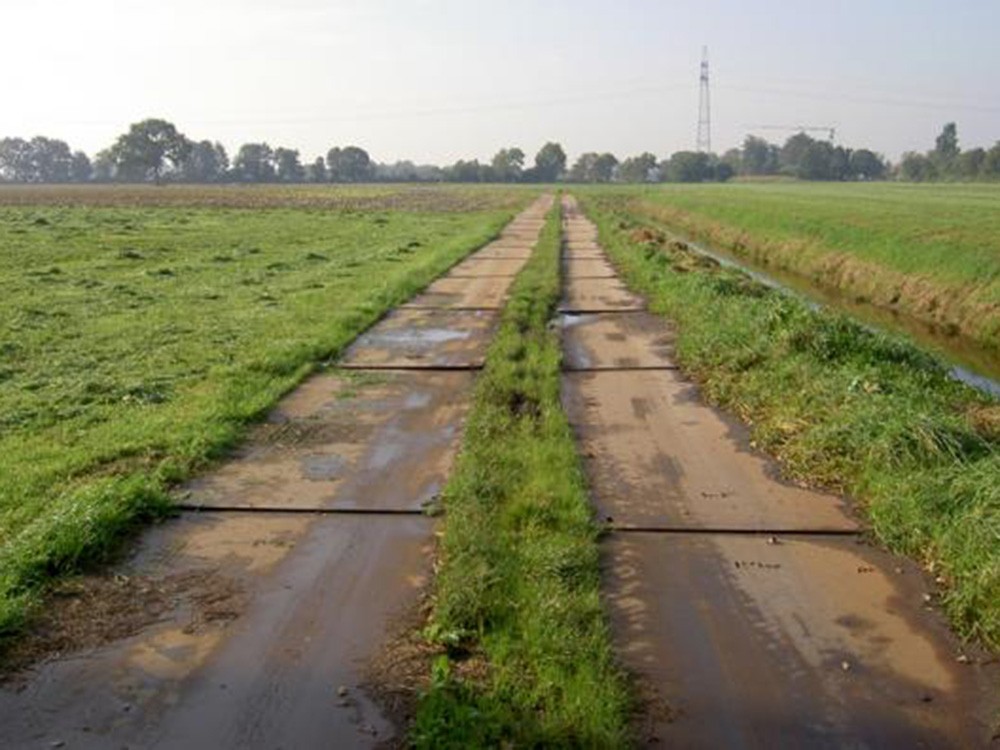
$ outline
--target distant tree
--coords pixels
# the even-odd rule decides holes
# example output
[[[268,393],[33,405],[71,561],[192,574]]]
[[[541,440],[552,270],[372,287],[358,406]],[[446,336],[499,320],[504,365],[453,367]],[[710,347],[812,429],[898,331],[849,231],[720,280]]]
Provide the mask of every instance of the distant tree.
[[[19,138],[5,138],[0,141],[0,179],[16,182],[47,183],[62,183],[69,182],[71,178],[73,155],[69,147],[64,141],[40,136],[36,136],[29,141]]]
[[[580,156],[566,175],[568,180],[576,182],[597,183],[603,183],[610,182],[614,176],[618,161],[614,155],[609,153],[600,154],[595,152],[587,152]]]
[[[700,182],[712,179],[713,175],[709,154],[702,152],[683,151],[672,154],[666,163],[664,171],[667,180],[673,182]]]
[[[618,159],[611,153],[606,152],[599,155],[594,164],[594,181],[600,183],[608,183],[614,178],[615,171],[618,166]]]
[[[742,161],[743,157],[742,152],[739,148],[732,148],[723,153],[719,160],[720,165],[725,164],[732,170],[731,176],[739,173],[742,167]]]
[[[29,182],[31,171],[31,156],[29,143],[22,138],[8,137],[0,140],[0,179],[11,182]]]
[[[960,152],[957,131],[957,123],[951,122],[944,125],[941,133],[937,136],[934,149],[929,155],[937,170],[940,175],[947,175],[953,173]]]
[[[86,153],[81,151],[77,151],[72,154],[70,168],[70,181],[78,183],[88,182],[92,179],[93,173],[93,168],[90,160]]]
[[[274,162],[274,152],[267,143],[248,143],[241,146],[233,162],[233,172],[236,179],[242,182],[256,183],[271,182],[275,179],[276,173]]]
[[[420,181],[433,182],[439,182],[443,180],[443,171],[440,167],[433,165],[415,165],[416,179]]]
[[[578,157],[565,176],[569,181],[582,183],[593,181],[594,166],[599,156],[596,152],[585,152]]]
[[[643,183],[652,181],[657,165],[657,159],[652,153],[646,152],[637,156],[627,158],[619,165],[618,174],[618,179],[624,182],[633,183]]]
[[[482,165],[476,160],[467,161],[465,160],[458,160],[452,166],[444,168],[444,180],[451,182],[455,182],[472,183],[480,181],[482,173]]]
[[[974,180],[981,177],[984,161],[985,163],[987,153],[985,149],[979,147],[963,151],[959,155],[956,164],[956,172],[962,179]]]
[[[984,159],[980,169],[980,174],[984,179],[993,180],[1000,180],[1000,141],[999,141],[985,153]]]
[[[227,152],[221,143],[213,143],[207,139],[193,144],[180,170],[181,178],[185,181],[197,183],[207,183],[218,182],[226,178],[229,167],[229,161]]]
[[[161,119],[148,119],[131,125],[128,132],[120,136],[110,150],[110,155],[115,164],[117,177],[122,179],[159,182],[167,166],[178,169],[186,158],[191,148],[191,143],[172,123]]]
[[[779,166],[779,150],[776,146],[759,137],[747,135],[743,143],[740,173],[748,175],[769,175],[777,173]]]
[[[719,160],[714,167],[714,179],[719,182],[726,182],[733,178],[736,174],[736,169],[733,164],[727,161]]]
[[[480,164],[479,167],[478,178],[478,182],[487,183],[494,183],[499,181],[496,171],[491,164]]]
[[[811,140],[799,157],[794,169],[794,176],[804,180],[829,180],[836,179],[834,167],[834,147],[827,141]]]
[[[919,182],[932,180],[937,177],[937,172],[934,164],[931,159],[924,155],[914,152],[907,152],[903,156],[899,166],[899,173],[901,178],[905,180]]]
[[[115,179],[115,161],[109,149],[104,149],[96,154],[92,164],[93,171],[92,175],[92,179],[97,182],[109,182]]]
[[[417,165],[407,159],[390,164],[374,164],[374,179],[386,182],[440,182],[445,180],[445,171],[434,165]]]
[[[391,164],[376,164],[374,167],[374,178],[377,181],[388,182],[415,182],[420,180],[417,167],[413,162],[405,160],[401,160]]]
[[[560,144],[556,142],[547,142],[536,155],[533,176],[534,180],[540,182],[554,182],[560,179],[566,171],[567,158],[565,152]]]
[[[35,136],[29,143],[31,170],[29,181],[39,183],[64,183],[70,180],[72,161],[72,153],[70,148],[63,140],[51,139],[41,136]]]
[[[871,180],[879,180],[884,178],[887,168],[884,159],[877,154],[867,149],[859,149],[851,152],[849,162],[849,173],[854,179]]]
[[[512,147],[513,148],[502,149],[493,157],[491,165],[497,181],[504,182],[515,182],[521,179],[524,168],[525,154],[520,148]]]
[[[319,155],[307,168],[307,181],[314,183],[323,183],[328,181],[328,175],[324,158]]]
[[[833,146],[830,158],[830,179],[837,180],[845,180],[850,179],[851,175],[850,167],[852,150],[841,146]]]
[[[374,177],[374,166],[368,154],[364,149],[354,146],[348,146],[344,148],[332,148],[327,155],[327,166],[329,179],[334,182],[342,182],[355,183],[369,181]]]
[[[789,175],[798,175],[800,171],[800,163],[810,148],[816,141],[806,133],[800,132],[788,138],[779,153],[779,165],[782,172]]]
[[[273,158],[276,166],[276,176],[278,181],[286,183],[297,183],[302,182],[305,178],[305,170],[301,164],[298,150],[279,147],[275,149]]]

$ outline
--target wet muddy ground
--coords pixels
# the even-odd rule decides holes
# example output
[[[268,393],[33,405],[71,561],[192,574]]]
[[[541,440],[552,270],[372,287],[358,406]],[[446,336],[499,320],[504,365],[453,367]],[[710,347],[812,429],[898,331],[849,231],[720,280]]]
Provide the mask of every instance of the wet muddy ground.
[[[564,354],[563,399],[584,455],[595,510],[610,530],[603,547],[605,589],[619,658],[636,678],[647,715],[636,719],[642,741],[670,747],[712,748],[835,747],[988,747],[996,728],[998,669],[988,658],[958,642],[932,605],[934,594],[919,567],[871,547],[848,501],[784,482],[775,464],[752,449],[746,427],[705,404],[672,363],[671,330],[613,277],[607,277],[594,227],[568,198],[564,204],[565,267],[564,288],[562,327]]]
[[[105,575],[78,581],[75,597],[104,619],[86,632],[106,634],[98,639],[73,638],[63,623],[63,639],[41,660],[0,685],[0,747],[123,748],[374,747],[398,733],[365,686],[366,666],[384,644],[394,619],[412,607],[428,574],[434,521],[425,515],[444,483],[457,445],[476,370],[481,366],[507,289],[537,238],[551,199],[540,199],[511,223],[498,241],[475,253],[406,306],[394,312],[358,339],[336,370],[316,375],[283,400],[227,462],[177,492],[180,516],[146,533],[123,563]],[[64,613],[87,617],[80,607],[66,606]]]
[[[482,367],[486,350],[497,321],[496,311],[487,310],[423,309],[409,309],[401,308],[391,313],[376,326],[361,336],[348,350],[340,363],[342,368],[361,369],[417,369],[440,368],[466,369]],[[509,282],[513,275],[504,278]]]
[[[459,426],[463,419],[474,375],[472,371],[388,370],[379,373],[325,374],[314,377],[283,401],[232,458],[213,472],[190,483],[182,496],[185,506],[209,509],[333,510],[420,511],[435,499],[445,480]]]

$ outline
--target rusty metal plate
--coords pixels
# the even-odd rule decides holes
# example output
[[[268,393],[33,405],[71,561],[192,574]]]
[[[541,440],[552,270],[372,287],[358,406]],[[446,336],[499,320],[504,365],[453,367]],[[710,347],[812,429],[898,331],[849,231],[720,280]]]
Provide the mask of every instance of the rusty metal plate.
[[[563,260],[563,276],[571,280],[579,278],[617,278],[617,273],[608,261],[598,258],[584,258],[570,257]]]
[[[697,389],[674,370],[634,370],[626,371],[566,372],[563,376],[564,402],[580,443],[599,516],[621,526],[702,529],[841,531],[859,529],[844,499],[780,481],[776,464],[750,448],[747,428],[702,402]]]
[[[564,367],[569,370],[637,368],[650,367],[674,367],[672,359],[674,335],[662,320],[648,313],[637,312],[633,314],[623,315],[613,313],[573,314],[565,313],[560,316],[564,357]]]
[[[507,258],[497,259],[470,257],[453,267],[448,274],[452,276],[500,276],[515,277],[527,261],[527,258]]]
[[[598,312],[645,310],[644,300],[632,293],[616,278],[598,279],[577,279],[568,280],[559,309],[563,311]]]
[[[597,246],[591,249],[581,249],[577,247],[568,246],[563,248],[562,255],[564,262],[575,260],[607,260],[607,256],[605,252]]]
[[[434,282],[421,293],[402,306],[404,308],[423,307],[485,309],[501,309],[508,296],[512,278],[488,276],[482,277],[461,277],[445,276]]]
[[[960,664],[955,657],[970,652],[949,633],[941,617],[925,609],[926,586],[918,568],[851,540],[823,540],[745,535],[663,535],[631,533],[614,535],[605,542],[606,593],[617,650],[651,704],[663,706],[646,738],[668,747],[729,748],[903,748],[986,747],[996,722],[998,671],[995,665]]]
[[[502,245],[493,243],[487,246],[473,254],[469,259],[484,260],[526,260],[530,258],[534,250],[532,246],[524,244],[510,245]]]

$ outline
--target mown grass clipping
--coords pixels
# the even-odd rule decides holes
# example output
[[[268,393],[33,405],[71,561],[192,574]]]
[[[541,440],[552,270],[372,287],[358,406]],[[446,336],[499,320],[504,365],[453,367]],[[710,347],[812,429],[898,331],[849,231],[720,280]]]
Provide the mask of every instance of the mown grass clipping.
[[[891,549],[918,558],[941,584],[942,604],[961,634],[1000,647],[1000,403],[950,378],[944,364],[901,339],[872,331],[842,315],[810,308],[802,300],[769,288],[692,251],[685,243],[673,241],[654,223],[637,217],[611,195],[583,194],[582,206],[598,224],[601,241],[627,284],[647,297],[651,309],[676,323],[679,364],[699,383],[707,399],[736,413],[752,426],[755,443],[778,458],[788,476],[853,496],[870,521],[874,534]]]
[[[421,701],[411,739],[417,747],[518,747],[621,746],[627,743],[627,694],[624,679],[615,666],[599,591],[598,531],[591,518],[582,471],[559,397],[560,350],[558,334],[550,325],[559,297],[560,215],[558,205],[551,212],[534,255],[517,278],[477,386],[460,457],[444,494],[445,518],[430,635],[449,646],[450,654],[436,661],[431,688]],[[454,659],[486,660],[478,679],[459,678]]]
[[[260,416],[321,362],[333,357],[369,325],[489,239],[532,197],[528,191],[471,191],[461,188],[278,188],[146,189],[121,186],[93,191],[46,186],[21,192],[8,187],[0,196],[0,638],[17,631],[51,578],[109,558],[129,529],[170,509],[169,488],[222,456]],[[4,207],[3,201],[20,197],[32,202]]]

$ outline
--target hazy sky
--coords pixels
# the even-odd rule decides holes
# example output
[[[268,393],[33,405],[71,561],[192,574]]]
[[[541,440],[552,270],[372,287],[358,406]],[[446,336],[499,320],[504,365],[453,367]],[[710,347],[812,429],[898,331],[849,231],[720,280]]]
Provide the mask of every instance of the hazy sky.
[[[519,145],[531,156],[546,139],[560,140],[572,157],[585,150],[611,151],[621,157],[647,150],[663,155],[694,146],[697,122],[698,72],[702,44],[709,46],[712,72],[713,147],[721,153],[759,125],[834,125],[839,143],[871,146],[894,158],[904,150],[929,148],[944,121],[957,120],[962,146],[990,145],[1000,137],[1000,0],[829,0],[792,3],[788,0],[284,0],[0,0],[0,136],[46,134],[92,153],[110,144],[131,122],[153,115],[173,120],[190,138],[220,140],[231,150],[249,139],[301,149],[304,162],[334,145],[358,144],[380,161],[450,162],[458,158],[488,159],[500,147]],[[790,133],[757,131],[775,141]]]

